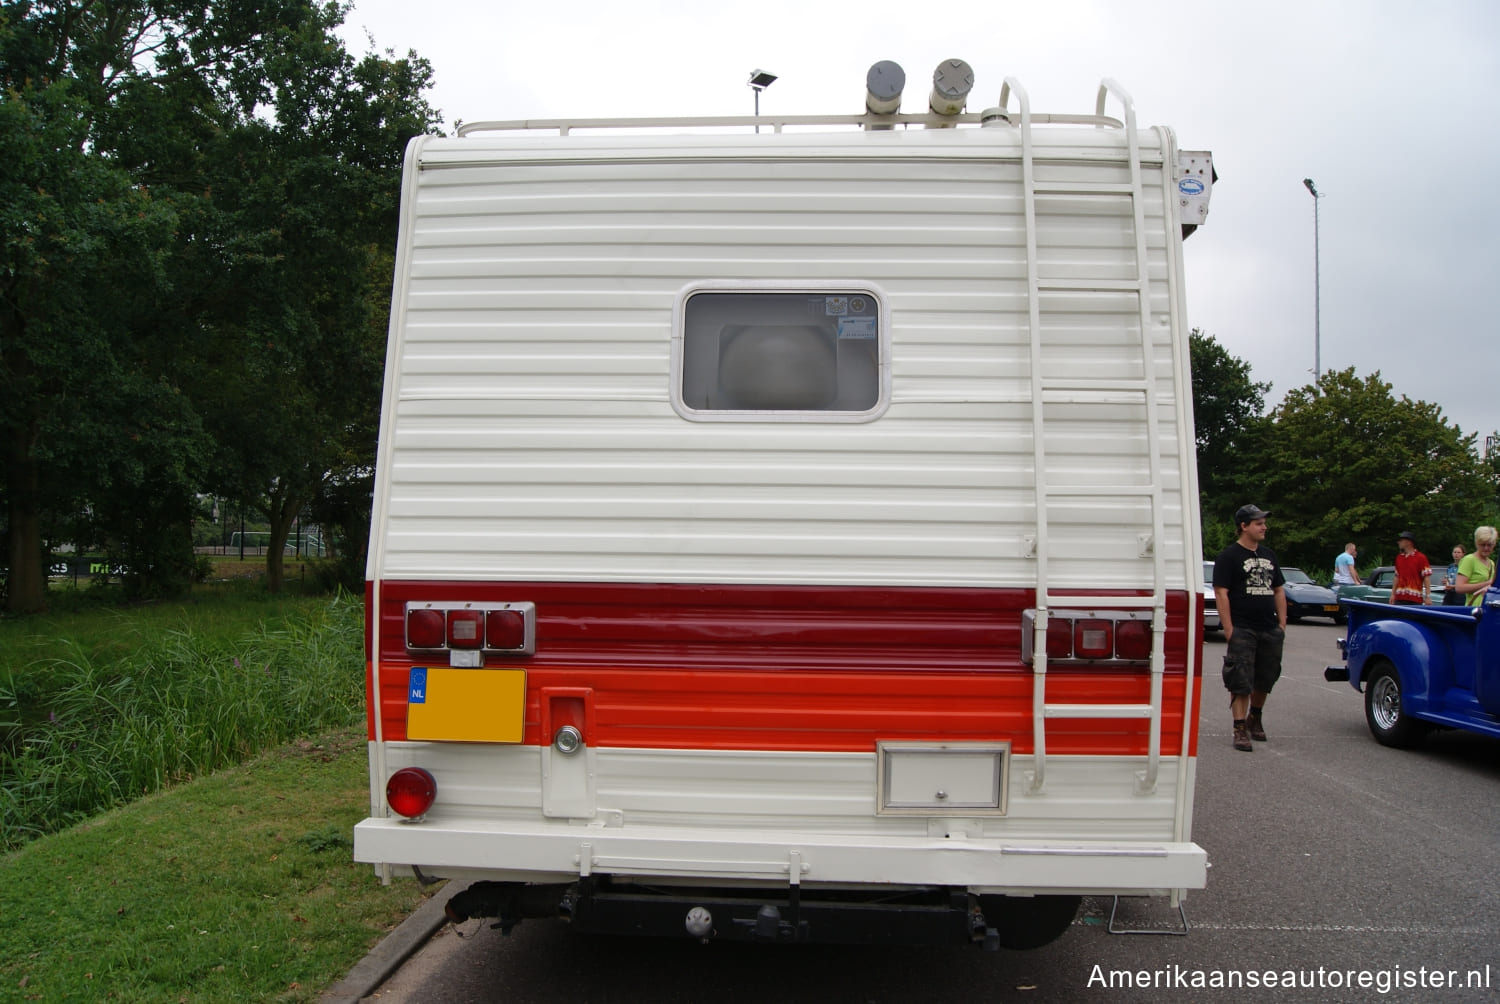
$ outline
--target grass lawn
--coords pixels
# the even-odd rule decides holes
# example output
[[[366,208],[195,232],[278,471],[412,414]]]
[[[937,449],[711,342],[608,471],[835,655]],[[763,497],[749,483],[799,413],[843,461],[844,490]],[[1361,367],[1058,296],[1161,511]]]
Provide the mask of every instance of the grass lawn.
[[[382,887],[370,867],[351,862],[351,829],[368,811],[364,733],[340,730],[274,750],[243,764],[119,808],[0,857],[0,999],[149,1001],[310,1000],[342,977],[387,932],[418,906],[424,896],[410,877]]]
[[[368,812],[367,758],[363,722],[362,602],[356,597],[268,596],[257,582],[234,581],[196,588],[185,601],[124,608],[100,602],[109,595],[59,590],[51,613],[0,622],[0,1000],[308,1001],[345,975],[379,938],[420,904],[423,893],[410,877],[382,887],[371,868],[352,863],[352,827]]]

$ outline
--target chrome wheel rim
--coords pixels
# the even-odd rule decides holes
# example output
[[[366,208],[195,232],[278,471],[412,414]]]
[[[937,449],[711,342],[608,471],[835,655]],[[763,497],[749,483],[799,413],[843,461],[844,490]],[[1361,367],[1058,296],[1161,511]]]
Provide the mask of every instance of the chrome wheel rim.
[[[1376,724],[1383,730],[1389,730],[1396,725],[1400,717],[1400,693],[1399,686],[1394,679],[1389,676],[1382,675],[1372,684],[1371,705],[1371,714]]]

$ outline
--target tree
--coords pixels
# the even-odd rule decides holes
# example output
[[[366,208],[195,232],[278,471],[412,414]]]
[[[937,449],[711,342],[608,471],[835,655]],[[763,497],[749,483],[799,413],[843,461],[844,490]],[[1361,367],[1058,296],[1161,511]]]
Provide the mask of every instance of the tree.
[[[225,272],[238,289],[254,289],[253,297],[238,296],[239,311],[216,322],[236,349],[236,377],[225,402],[211,414],[226,493],[253,500],[268,513],[267,584],[273,592],[282,585],[284,544],[302,509],[353,471],[373,467],[388,313],[391,252],[399,202],[400,163],[407,138],[435,127],[436,115],[420,97],[430,82],[430,67],[412,55],[403,60],[370,54],[359,62],[313,33],[287,43],[286,58],[270,62],[278,119],[274,126],[243,122],[227,157],[214,163],[216,227],[222,241],[235,240],[247,249]]]
[[[1255,492],[1246,490],[1244,456],[1248,447],[1264,434],[1264,396],[1271,384],[1253,381],[1249,364],[1233,356],[1211,336],[1195,328],[1190,334],[1189,342],[1200,505],[1204,522],[1203,539],[1210,554],[1228,541],[1219,530],[1224,521],[1221,514],[1230,512]]]
[[[0,441],[0,470],[5,486],[7,549],[10,565],[8,608],[16,612],[41,609],[46,581],[41,543],[46,512],[78,510],[83,493],[77,472],[96,458],[129,454],[134,431],[120,428],[116,420],[130,421],[119,401],[150,393],[153,380],[135,350],[134,335],[149,324],[167,283],[162,249],[169,243],[177,215],[170,201],[156,198],[106,159],[88,149],[87,107],[68,80],[51,85],[33,76],[15,78],[25,67],[12,59],[23,46],[8,21],[0,33],[8,89],[0,105],[0,148],[6,151],[6,168],[0,176]]]
[[[11,610],[36,610],[43,602],[42,545],[47,514],[94,510],[97,527],[133,564],[143,586],[170,588],[187,558],[192,487],[210,487],[208,435],[215,436],[218,480],[269,499],[280,537],[332,464],[366,435],[371,458],[374,434],[362,396],[377,396],[384,290],[371,285],[369,262],[393,231],[401,146],[437,120],[420,95],[430,82],[430,67],[412,54],[352,60],[333,33],[350,5],[299,0],[184,2],[180,0],[80,0],[46,3],[5,0],[0,9],[0,132],[7,163],[0,182],[0,450],[7,515]],[[224,388],[238,387],[239,414],[224,417]],[[279,585],[280,548],[267,564]]]
[[[1375,373],[1362,379],[1351,369],[1324,373],[1318,383],[1293,390],[1274,411],[1263,449],[1252,457],[1251,474],[1265,487],[1261,504],[1275,513],[1277,554],[1285,564],[1322,568],[1344,542],[1353,541],[1373,555],[1392,554],[1397,533],[1410,528],[1428,553],[1441,555],[1454,542],[1467,539],[1495,496],[1495,477],[1486,472],[1475,450],[1475,438],[1445,421],[1440,406],[1393,395],[1392,386]]]

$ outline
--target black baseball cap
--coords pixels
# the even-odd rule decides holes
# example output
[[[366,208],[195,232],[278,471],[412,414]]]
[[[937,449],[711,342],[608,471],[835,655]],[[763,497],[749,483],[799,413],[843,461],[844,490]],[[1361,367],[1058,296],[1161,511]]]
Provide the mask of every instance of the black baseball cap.
[[[1417,541],[1414,535],[1411,531],[1407,530],[1399,533],[1398,535],[1398,539],[1403,539],[1410,540],[1414,543]]]
[[[1253,504],[1246,504],[1237,509],[1234,517],[1237,526],[1259,519],[1268,517],[1272,514]]]

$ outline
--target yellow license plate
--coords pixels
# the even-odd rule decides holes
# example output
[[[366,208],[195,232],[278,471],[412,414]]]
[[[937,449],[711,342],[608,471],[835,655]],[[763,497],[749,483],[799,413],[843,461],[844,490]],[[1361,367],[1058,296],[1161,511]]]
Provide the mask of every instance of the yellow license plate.
[[[455,668],[447,667],[413,667],[409,678],[407,736],[414,740],[502,743],[520,743],[523,737],[526,690],[525,671],[520,669]]]

